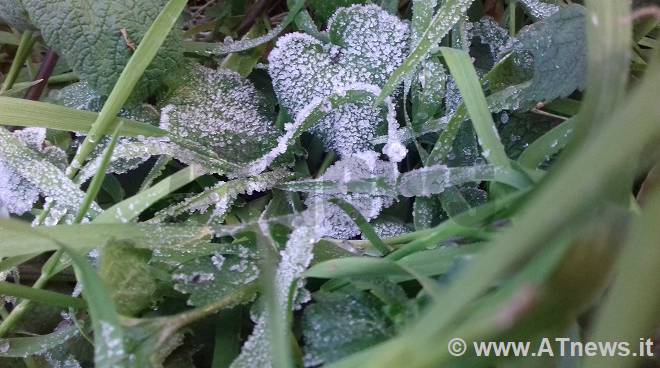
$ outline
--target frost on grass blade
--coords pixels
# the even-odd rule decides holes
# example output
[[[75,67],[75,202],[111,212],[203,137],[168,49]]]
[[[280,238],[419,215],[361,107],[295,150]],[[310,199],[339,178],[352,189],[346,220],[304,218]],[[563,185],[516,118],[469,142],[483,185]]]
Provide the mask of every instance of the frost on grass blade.
[[[318,224],[316,211],[320,208],[313,207],[300,214],[292,224],[294,229],[290,235],[284,250],[280,251],[280,262],[277,268],[275,278],[275,297],[285,315],[275,316],[275,318],[287,319],[290,304],[295,309],[299,308],[301,303],[306,301],[302,296],[307,295],[303,288],[302,274],[309,266],[313,258],[313,252],[314,244],[319,241],[323,233],[323,228]],[[269,342],[268,322],[270,318],[268,309],[263,309],[253,316],[255,326],[252,333],[243,346],[241,353],[232,364],[230,368],[248,368],[257,367],[266,368],[272,366],[271,352]]]
[[[559,11],[560,7],[554,4],[549,4],[539,0],[519,0],[520,4],[525,11],[535,20],[539,20],[547,18]]]
[[[324,236],[340,239],[349,239],[360,234],[360,230],[353,220],[339,207],[326,202],[332,198],[341,198],[352,205],[368,220],[376,218],[384,208],[391,206],[395,200],[394,196],[381,193],[349,193],[346,187],[345,193],[332,195],[323,193],[310,193],[305,202],[307,206],[317,208],[318,221],[320,221],[324,229]],[[396,167],[389,163],[380,160],[375,152],[367,152],[359,155],[349,156],[331,166],[320,179],[334,182],[342,186],[356,180],[383,179],[391,185],[395,182],[398,174]]]
[[[349,85],[363,84],[380,87],[404,59],[408,44],[409,30],[406,24],[375,5],[358,5],[338,10],[328,23],[329,45],[305,34],[293,33],[279,39],[276,47],[269,57],[270,65],[269,70],[279,102],[293,115],[297,115],[309,108],[315,101],[320,101],[338,92],[345,91]],[[377,130],[386,121],[386,116],[366,101],[362,103],[349,103],[333,108],[328,107],[328,115],[314,127],[313,133],[320,136],[328,150],[332,150],[341,155],[346,155],[372,149],[371,141]]]
[[[169,97],[162,101],[161,128],[169,132],[173,140],[182,139],[192,141],[216,153],[220,158],[237,163],[245,163],[260,157],[274,147],[279,133],[274,123],[273,109],[268,104],[264,96],[247,80],[231,70],[214,70],[196,64],[186,76],[181,86],[170,93]]]
[[[66,214],[75,215],[84,197],[84,193],[70,180],[61,172],[66,162],[66,155],[57,148],[49,147],[44,148],[45,129],[37,128],[28,128],[11,133],[0,127],[0,192],[0,198],[7,206],[11,212],[21,214],[31,209],[41,193],[49,201],[56,200],[57,206],[54,211],[62,215]],[[96,213],[100,210],[98,206],[92,205],[91,213]]]
[[[400,194],[406,197],[428,197],[435,194],[443,193],[448,187],[474,181],[493,180],[495,179],[499,169],[494,166],[488,165],[479,165],[464,167],[450,168],[444,165],[435,165],[411,171],[404,174],[400,177],[399,188]]]
[[[401,221],[397,219],[383,218],[378,218],[371,222],[372,226],[378,237],[382,239],[386,239],[394,237],[405,234],[414,230],[412,226]],[[364,239],[364,236],[361,237]]]

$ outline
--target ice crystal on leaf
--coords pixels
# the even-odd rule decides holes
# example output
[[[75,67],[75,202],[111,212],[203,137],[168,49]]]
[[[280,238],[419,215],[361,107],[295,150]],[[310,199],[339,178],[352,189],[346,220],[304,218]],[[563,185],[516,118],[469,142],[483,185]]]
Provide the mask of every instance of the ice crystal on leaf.
[[[173,139],[180,138],[196,142],[212,150],[220,157],[231,161],[244,163],[258,158],[274,147],[279,133],[275,127],[273,114],[264,97],[252,84],[233,71],[220,69],[215,70],[200,66],[194,66],[185,79],[182,85],[171,93],[169,98],[165,99],[161,117],[161,128],[170,132]]]
[[[306,34],[294,33],[281,37],[269,58],[270,64],[269,70],[279,102],[293,115],[297,115],[315,101],[321,100],[356,83],[372,85],[381,87],[406,56],[409,34],[408,25],[374,5],[356,5],[348,8],[340,8],[328,22],[329,43],[324,43]],[[322,139],[326,148],[342,155],[347,155],[373,149],[371,141],[386,120],[386,116],[367,101],[359,103],[348,103],[332,110],[311,131]]]
[[[388,207],[394,203],[395,197],[388,195],[369,193],[346,193],[332,195],[321,193],[313,193],[308,196],[305,203],[310,207],[315,206],[319,209],[317,213],[325,231],[324,235],[339,239],[348,239],[360,234],[360,230],[352,219],[339,207],[326,201],[335,198],[340,198],[350,203],[368,220],[376,218],[384,208]],[[398,172],[393,164],[380,160],[375,152],[368,152],[361,154],[347,157],[331,166],[320,179],[335,182],[342,186],[356,180],[384,179],[392,184],[396,179]]]
[[[63,170],[66,163],[66,154],[58,148],[45,145],[45,129],[39,128],[27,128],[10,133],[5,128],[0,128],[0,199],[6,206],[10,213],[23,214],[32,208],[42,193],[49,200],[56,200],[57,204],[56,212],[75,214],[84,196],[83,192],[70,180],[64,175]],[[98,207],[94,206],[92,211],[99,211]]]
[[[544,19],[550,17],[560,9],[558,5],[550,4],[546,3],[539,0],[520,0],[520,3],[523,8],[533,19],[538,20]]]

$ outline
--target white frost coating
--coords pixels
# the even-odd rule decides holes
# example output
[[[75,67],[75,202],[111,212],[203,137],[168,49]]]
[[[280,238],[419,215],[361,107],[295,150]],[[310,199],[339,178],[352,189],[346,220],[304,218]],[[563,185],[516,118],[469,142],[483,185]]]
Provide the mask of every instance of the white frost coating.
[[[349,90],[348,85],[364,84],[381,87],[406,57],[409,34],[408,25],[374,5],[356,5],[351,7],[339,9],[329,21],[327,33],[334,44],[326,44],[306,34],[294,33],[281,37],[269,57],[270,65],[269,70],[277,96],[283,107],[296,116],[314,102],[338,92],[340,97],[342,92]],[[342,156],[373,149],[371,141],[375,136],[377,128],[383,124],[385,117],[366,100],[364,103],[346,103],[336,107],[331,112],[325,105],[322,110],[329,113],[314,126],[311,132],[320,137],[326,147]]]
[[[315,207],[318,220],[325,230],[324,236],[340,239],[349,239],[361,233],[354,221],[342,209],[335,205],[327,202],[330,198],[340,198],[351,204],[368,220],[377,217],[383,209],[391,206],[396,198],[380,193],[348,193],[346,189],[343,194],[311,193],[305,202],[308,207]],[[391,184],[395,182],[398,172],[390,163],[378,159],[375,152],[367,152],[357,155],[349,156],[332,165],[320,179],[335,182],[341,186],[357,180],[384,178]]]
[[[163,108],[161,116],[161,128],[168,131],[175,142],[181,139],[194,142],[212,150],[221,158],[232,162],[243,163],[256,159],[273,148],[278,132],[274,123],[274,116],[264,96],[248,81],[235,72],[224,69],[215,70],[195,64],[186,76],[183,84],[165,101],[167,105]]]
[[[559,11],[560,7],[556,5],[552,4],[545,3],[539,0],[520,0],[520,4],[531,17],[535,20],[539,20],[547,18],[551,16],[558,11]]]
[[[410,224],[406,224],[397,220],[381,219],[380,218],[375,220],[371,223],[377,235],[382,239],[386,239],[394,237],[408,233],[414,231],[414,228]],[[363,235],[360,238],[365,239]]]
[[[11,133],[0,127],[0,201],[4,203],[10,213],[22,214],[30,210],[36,202],[40,194],[56,200],[57,206],[55,212],[75,214],[83,200],[84,194],[62,171],[66,161],[66,154],[62,151],[55,147],[44,147],[45,141],[45,130],[41,128],[29,128],[15,131]],[[91,209],[92,214],[99,212],[100,208],[94,204]]]
[[[407,197],[421,196],[426,197],[444,192],[446,188],[468,182],[475,181],[491,180],[496,176],[498,168],[491,165],[478,165],[466,167],[458,167],[450,168],[445,165],[435,165],[414,170],[401,175],[399,185],[399,191],[402,196]]]
[[[288,312],[290,290],[295,286],[295,291],[293,297],[294,302],[299,300],[304,283],[300,276],[309,266],[313,258],[313,247],[321,238],[323,234],[323,229],[316,220],[318,215],[316,212],[318,208],[312,207],[307,210],[297,217],[293,224],[294,229],[290,236],[285,248],[280,253],[280,260],[275,277],[275,297],[280,306],[280,311]],[[253,318],[255,325],[252,333],[243,346],[241,353],[232,364],[230,368],[267,368],[272,366],[272,362],[269,344],[268,319],[270,319],[269,310],[265,309]],[[282,315],[277,318],[286,319],[287,315]],[[295,303],[294,308],[298,308],[299,304]]]
[[[387,142],[383,149],[383,153],[389,157],[391,162],[395,162],[397,163],[403,160],[407,156],[408,151],[403,144],[402,144],[398,134],[399,125],[395,113],[395,108],[390,97],[385,100],[388,109],[387,116],[388,129]]]

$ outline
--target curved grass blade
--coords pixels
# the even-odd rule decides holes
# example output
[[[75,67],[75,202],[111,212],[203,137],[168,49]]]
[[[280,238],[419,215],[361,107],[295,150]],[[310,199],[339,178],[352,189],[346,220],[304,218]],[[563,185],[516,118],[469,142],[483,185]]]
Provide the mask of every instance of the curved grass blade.
[[[373,227],[360,212],[351,204],[340,198],[334,198],[329,201],[338,206],[354,221],[361,231],[362,233],[381,254],[385,255],[389,254],[392,250],[376,233]]]
[[[523,166],[530,169],[534,169],[567,146],[571,141],[574,134],[574,130],[577,120],[576,118],[571,118],[558,125],[540,137],[526,148],[518,159],[518,162]]]
[[[79,334],[78,327],[73,324],[59,329],[52,333],[44,335],[26,337],[6,338],[0,339],[0,346],[8,348],[6,349],[0,349],[0,358],[24,358],[28,356],[37,355],[49,350],[57,347]]]
[[[98,117],[97,113],[73,109],[47,103],[8,97],[0,97],[0,125],[31,127],[41,127],[51,129],[84,133],[88,133],[93,123]],[[148,124],[121,118],[116,118],[108,128],[112,131],[120,121],[125,123],[120,132],[120,136],[133,136],[156,137],[166,136],[167,132]]]
[[[5,282],[0,282],[0,295],[11,296],[29,300],[40,303],[58,307],[81,309],[86,309],[87,305],[84,300],[59,293],[46,290],[36,289],[31,287]]]
[[[207,172],[204,169],[196,165],[191,165],[168,177],[162,180],[150,188],[135,195],[113,206],[102,213],[94,219],[93,223],[124,223],[132,221],[139,216],[142,212],[161,199],[193,181]]]
[[[483,155],[491,164],[506,168],[511,168],[510,163],[500,139],[491,114],[488,103],[482,89],[481,84],[475,70],[470,57],[467,53],[461,50],[442,47],[441,51],[461,93],[464,102],[482,147]]]
[[[463,16],[474,1],[475,0],[449,0],[444,2],[423,34],[417,45],[408,57],[403,63],[392,75],[386,83],[376,101],[377,104],[382,104],[389,95],[391,95],[401,82],[415,71],[418,64],[426,58],[431,51]]]

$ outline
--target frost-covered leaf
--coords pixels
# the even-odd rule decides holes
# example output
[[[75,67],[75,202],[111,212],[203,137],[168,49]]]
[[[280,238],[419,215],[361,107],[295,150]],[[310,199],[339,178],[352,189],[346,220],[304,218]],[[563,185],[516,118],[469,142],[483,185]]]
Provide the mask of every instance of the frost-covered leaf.
[[[9,25],[20,31],[31,30],[35,29],[29,17],[27,12],[22,3],[22,0],[0,0],[0,19],[4,20]]]
[[[84,193],[69,179],[65,176],[62,170],[66,162],[66,156],[59,148],[51,147],[44,148],[45,129],[37,128],[29,128],[15,131],[13,134],[0,127],[0,200],[6,204],[10,212],[20,214],[30,210],[41,193],[50,201],[55,200],[58,206],[52,211],[61,215],[67,214],[75,216],[84,197]],[[95,213],[100,210],[98,206],[93,205],[90,213]]]
[[[383,218],[378,218],[371,222],[372,226],[378,237],[382,239],[386,239],[398,236],[413,231],[412,226],[401,221],[397,219]]]
[[[306,308],[303,316],[302,327],[304,342],[304,359],[306,367],[310,367],[330,363],[365,349],[391,337],[394,333],[391,323],[383,311],[383,306],[377,298],[365,292],[355,291],[351,293],[341,292],[315,295],[315,303]]]
[[[551,16],[559,10],[559,6],[552,4],[547,3],[540,0],[520,0],[520,4],[525,10],[534,20],[538,20],[547,18]]]
[[[33,23],[40,29],[47,44],[63,56],[76,73],[102,95],[108,95],[133,52],[134,46],[139,44],[148,28],[156,18],[166,3],[165,0],[148,1],[142,0],[118,0],[114,1],[92,0],[22,0]],[[145,73],[133,95],[134,99],[141,100],[156,90],[161,84],[162,79],[176,69],[183,56],[180,33],[173,31]]]
[[[36,336],[9,338],[4,338],[0,339],[0,358],[15,357],[24,357],[36,355],[44,353],[59,346],[75,336],[79,335],[79,330],[74,324],[70,323],[60,325],[56,330],[49,334]]]
[[[511,53],[502,60],[496,68],[500,67],[504,69],[504,80],[514,75],[531,75],[528,86],[517,96],[520,105],[525,106],[533,105],[539,102],[547,102],[557,98],[566,97],[575,91],[583,89],[586,81],[586,70],[587,64],[585,10],[581,5],[572,5],[562,9],[550,17],[527,26],[502,50],[503,54]],[[507,61],[513,63],[513,70],[506,71]]]
[[[304,283],[301,278],[303,273],[309,266],[312,261],[314,246],[321,238],[323,231],[317,220],[320,208],[312,207],[294,218],[293,228],[285,247],[280,253],[280,261],[275,272],[274,287],[274,301],[279,304],[278,310],[283,312],[283,315],[269,316],[270,308],[259,311],[253,318],[255,325],[252,333],[243,346],[241,353],[232,364],[231,368],[272,367],[271,351],[269,343],[269,320],[276,318],[286,320],[291,308],[298,309],[303,302],[307,301],[308,294],[303,288]]]
[[[325,98],[349,85],[362,84],[381,86],[405,57],[409,33],[408,26],[396,17],[391,15],[374,5],[358,5],[338,10],[327,24],[331,44],[326,44],[306,34],[293,33],[280,38],[275,49],[269,56],[270,66],[269,70],[280,104],[295,116],[314,102]],[[342,155],[350,154],[372,149],[371,140],[385,121],[386,116],[367,101],[363,103],[348,103],[334,109],[315,126],[313,133],[321,137],[327,149]]]
[[[174,217],[187,212],[192,213],[196,212],[205,213],[213,206],[213,212],[209,221],[210,222],[220,223],[233,203],[240,194],[245,194],[249,195],[267,190],[291,177],[291,173],[285,170],[277,170],[279,171],[266,172],[254,177],[238,179],[225,182],[220,182],[203,192],[158,212],[153,220],[155,222],[162,222],[169,218]]]
[[[226,249],[222,248],[212,255],[196,258],[183,264],[175,270],[172,276],[174,283],[174,288],[178,291],[189,295],[188,304],[194,306],[204,306],[229,295],[248,284],[253,282],[259,277],[258,256],[253,246],[239,245]]]
[[[161,122],[161,128],[169,132],[175,141],[180,138],[196,142],[200,145],[215,152],[219,157],[232,162],[243,163],[256,159],[273,148],[280,133],[275,126],[272,107],[268,105],[264,96],[248,81],[235,72],[223,69],[215,70],[196,65],[186,76],[181,86],[170,93],[163,103]]]
[[[323,217],[318,219],[324,229],[324,235],[338,239],[349,239],[360,234],[359,228],[351,218],[341,208],[334,204],[326,203],[333,198],[339,198],[349,203],[359,211],[366,220],[370,220],[376,218],[384,208],[391,206],[395,200],[394,196],[378,192],[356,193],[348,193],[346,186],[343,194],[310,193],[305,202],[307,206],[315,206],[322,210],[318,213]],[[352,181],[384,178],[385,183],[391,185],[395,182],[398,172],[396,165],[379,160],[375,152],[369,152],[354,156],[348,156],[330,167],[319,180],[334,182],[340,187],[345,186]]]
[[[167,138],[149,138],[145,139],[121,139],[114,150],[108,170],[108,173],[125,173],[136,168],[153,156],[157,156],[166,155],[174,158],[186,164],[197,164],[204,168],[207,172],[216,173],[223,173],[233,170],[237,170],[237,166],[228,162],[220,160],[211,152],[207,154],[200,153],[201,150],[197,146],[195,150],[180,146]],[[96,157],[83,167],[76,178],[76,182],[83,183],[94,175],[102,158],[99,154]]]

